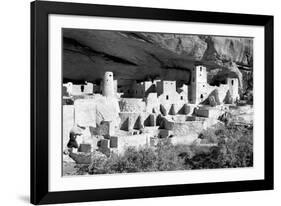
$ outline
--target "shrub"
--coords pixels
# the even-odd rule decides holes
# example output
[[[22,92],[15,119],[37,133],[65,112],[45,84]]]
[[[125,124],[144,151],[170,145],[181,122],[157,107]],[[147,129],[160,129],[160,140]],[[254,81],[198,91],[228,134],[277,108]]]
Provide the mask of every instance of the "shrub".
[[[91,161],[92,161],[88,168],[88,172],[91,174],[103,174],[104,172],[104,170],[107,159],[105,155],[100,155],[97,153],[93,153],[91,157]]]
[[[102,157],[98,158],[94,158],[89,168],[89,174],[117,173],[145,172],[150,171],[167,171],[189,169],[226,168],[253,166],[253,149],[252,130],[241,127],[217,127],[217,128],[204,131],[201,138],[205,138],[209,141],[216,142],[218,146],[208,147],[204,147],[196,145],[189,146],[185,145],[172,145],[169,138],[160,139],[155,147],[138,147],[140,148],[130,147],[126,148],[122,155],[112,154],[107,158]]]
[[[204,130],[199,134],[198,138],[201,138],[199,139],[204,140],[205,143],[218,143],[218,137],[219,137],[221,132],[225,130],[225,127],[223,125],[219,124],[216,125],[210,128]]]
[[[136,148],[132,147],[128,147],[125,151],[123,157],[122,157],[125,164],[126,165],[125,170],[128,172],[133,172],[150,171],[154,171],[155,167],[156,155],[152,148],[146,147],[141,147],[137,150]]]
[[[169,138],[165,139],[161,139],[158,143],[155,148],[147,147],[138,147],[140,148],[130,147],[126,148],[126,149],[122,155],[112,154],[108,159],[102,159],[94,158],[89,168],[89,174],[115,173],[126,173],[137,172],[160,171],[168,171],[175,170],[188,169],[189,167],[184,164],[185,158],[190,158],[192,155],[191,151],[188,146],[181,145],[173,146],[170,142]]]
[[[171,143],[169,138],[165,139],[161,139],[156,146],[156,150],[155,150],[157,158],[156,163],[156,167],[157,171],[164,171],[179,170],[184,169],[183,161],[181,157],[180,159],[179,153],[176,149],[176,147]]]
[[[232,128],[225,131],[224,137],[225,141],[221,141],[221,143],[219,149],[218,162],[219,162],[218,166],[221,167],[242,167],[253,166],[253,135],[252,130],[249,130],[242,127],[237,127],[239,128]]]
[[[212,147],[209,153],[199,154],[194,156],[188,163],[193,165],[193,169],[208,168],[227,168],[242,167],[246,167],[253,166],[253,135],[252,130],[247,129],[243,127],[238,127],[234,128],[229,128],[223,129],[216,131],[218,138],[218,146]]]

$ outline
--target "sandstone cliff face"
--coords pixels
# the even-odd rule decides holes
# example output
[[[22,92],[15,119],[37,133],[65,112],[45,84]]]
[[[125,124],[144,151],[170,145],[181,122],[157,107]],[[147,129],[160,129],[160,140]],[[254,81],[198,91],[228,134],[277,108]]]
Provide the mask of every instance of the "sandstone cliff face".
[[[208,46],[204,39],[201,39],[200,36],[190,35],[168,34],[167,34],[166,34],[144,33],[143,35],[152,42],[154,42],[160,46],[161,47],[169,50],[175,53],[179,54],[183,54],[193,58],[196,60],[202,60],[203,57],[205,52],[206,51]]]
[[[249,38],[242,38],[220,37],[210,37],[210,36],[205,38],[205,42],[206,42],[208,46],[206,51],[205,51],[203,59],[207,61],[214,61],[221,65],[225,62],[234,62],[239,65],[243,65],[248,67],[252,67],[253,63],[253,39]]]
[[[253,60],[253,38],[220,37],[216,36],[196,35],[191,35],[169,34],[165,34],[143,33],[146,38],[164,48],[174,52],[178,54],[183,54],[197,60],[215,62],[219,65],[223,66],[224,62],[234,62],[239,65],[252,66]]]
[[[65,80],[77,80],[98,82],[105,71],[113,71],[120,84],[129,84],[133,79],[140,80],[160,78],[169,80],[181,80],[184,82],[189,83],[191,67],[199,61],[206,65],[211,75],[207,78],[212,82],[218,83],[222,80],[229,76],[235,76],[239,78],[241,88],[245,82],[240,68],[246,69],[251,72],[253,63],[253,39],[249,38],[220,37],[216,36],[196,35],[168,34],[107,31],[92,30],[70,29],[63,29],[63,75]]]

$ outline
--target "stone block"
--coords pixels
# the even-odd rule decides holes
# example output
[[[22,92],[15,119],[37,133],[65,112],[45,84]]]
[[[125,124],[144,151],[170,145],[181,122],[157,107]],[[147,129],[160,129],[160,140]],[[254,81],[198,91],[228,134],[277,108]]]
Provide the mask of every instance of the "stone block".
[[[159,133],[160,138],[165,138],[169,137],[173,135],[173,132],[170,130],[165,129],[161,129],[160,128]]]
[[[223,111],[217,108],[213,107],[201,107],[196,110],[196,115],[200,117],[212,118],[217,119],[223,112]]]
[[[78,150],[78,152],[82,152],[87,153],[91,152],[91,144],[80,144]]]
[[[114,135],[115,131],[115,129],[113,123],[110,121],[103,121],[99,124],[101,125],[98,125],[97,130],[97,134],[99,135],[106,136],[110,135],[108,136]]]
[[[111,142],[107,139],[101,139],[100,142],[100,148],[109,148],[109,142]]]
[[[107,156],[111,155],[110,154],[110,147],[109,149],[110,145],[110,140],[106,139],[101,139],[99,142],[98,146],[99,146],[98,152],[99,151]]]
[[[201,117],[205,117],[208,118],[210,113],[209,111],[211,111],[209,109],[199,108],[194,111],[196,111],[196,115]]]
[[[118,146],[118,137],[114,136],[113,136],[111,137],[110,138],[110,148],[117,148]]]

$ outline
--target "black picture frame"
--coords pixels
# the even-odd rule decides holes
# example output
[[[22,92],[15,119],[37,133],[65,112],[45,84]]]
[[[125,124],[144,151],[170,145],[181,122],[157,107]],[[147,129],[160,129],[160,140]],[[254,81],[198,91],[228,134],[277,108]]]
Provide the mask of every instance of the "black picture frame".
[[[274,182],[273,173],[273,107],[273,16],[242,14],[210,12],[179,10],[117,6],[100,5],[73,3],[35,1],[31,3],[31,183],[31,203],[36,204],[64,203],[75,202],[141,198],[186,195],[235,192],[261,190],[269,190],[273,189]],[[238,181],[209,183],[174,185],[156,186],[125,188],[107,189],[97,189],[93,190],[50,192],[48,190],[48,124],[49,99],[48,92],[49,81],[48,76],[48,14],[80,15],[85,16],[116,17],[121,18],[147,19],[177,21],[182,21],[227,24],[250,25],[263,26],[265,29],[265,66],[264,64],[265,74],[264,78],[265,84],[265,127],[264,166],[265,178],[262,180]]]

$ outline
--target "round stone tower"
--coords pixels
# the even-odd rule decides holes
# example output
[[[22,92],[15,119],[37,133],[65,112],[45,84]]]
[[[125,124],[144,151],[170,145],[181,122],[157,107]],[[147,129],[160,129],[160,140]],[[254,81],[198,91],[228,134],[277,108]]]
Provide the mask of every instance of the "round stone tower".
[[[107,97],[114,97],[114,86],[113,73],[108,71],[109,72],[105,72],[103,80],[103,87],[102,92],[103,90],[103,95]]]

